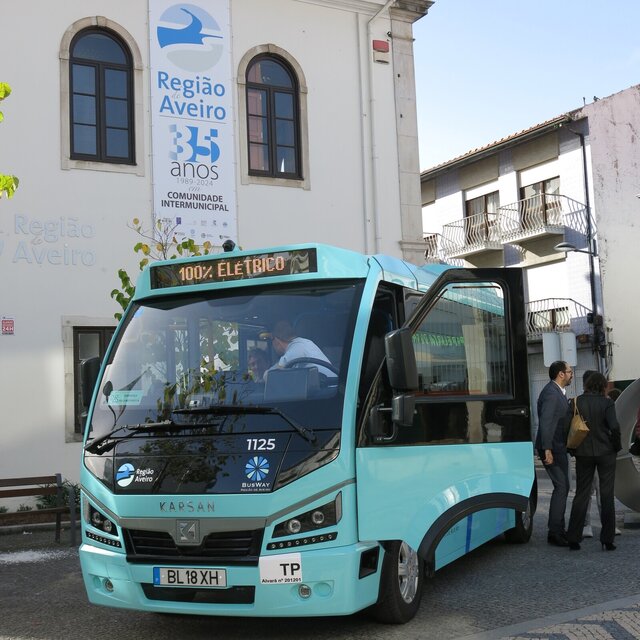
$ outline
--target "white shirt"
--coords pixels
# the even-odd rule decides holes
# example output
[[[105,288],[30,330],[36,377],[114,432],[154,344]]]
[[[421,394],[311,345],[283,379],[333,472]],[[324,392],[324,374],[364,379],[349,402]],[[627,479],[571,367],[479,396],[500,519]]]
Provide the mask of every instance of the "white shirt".
[[[282,368],[286,368],[289,363],[299,358],[312,358],[326,362],[331,365],[330,360],[314,342],[305,338],[297,337],[290,341],[285,352],[272,369],[277,367]],[[336,374],[328,368],[318,364],[301,362],[299,367],[317,367],[320,373],[330,377],[336,377]]]
[[[554,379],[553,381],[560,389],[564,396],[565,395],[566,397],[566,388],[559,385]]]

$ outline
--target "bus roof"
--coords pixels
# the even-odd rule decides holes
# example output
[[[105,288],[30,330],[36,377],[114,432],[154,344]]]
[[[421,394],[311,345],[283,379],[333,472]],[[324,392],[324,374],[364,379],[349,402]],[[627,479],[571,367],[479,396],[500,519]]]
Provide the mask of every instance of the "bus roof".
[[[393,282],[414,288],[424,292],[428,289],[435,280],[446,270],[454,268],[450,265],[439,263],[428,263],[422,266],[418,266],[413,264],[390,256],[378,254],[373,256],[379,264],[385,275],[384,279]]]

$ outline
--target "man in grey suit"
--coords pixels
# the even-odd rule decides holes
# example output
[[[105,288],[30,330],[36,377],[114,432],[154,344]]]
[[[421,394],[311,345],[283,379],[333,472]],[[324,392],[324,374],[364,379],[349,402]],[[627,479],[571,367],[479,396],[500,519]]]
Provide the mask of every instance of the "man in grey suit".
[[[567,498],[569,490],[569,470],[566,443],[568,425],[571,418],[571,408],[566,396],[566,387],[572,382],[573,370],[565,361],[554,361],[549,368],[550,382],[542,389],[537,404],[539,426],[536,438],[536,449],[553,484],[553,490],[550,502],[548,522],[548,543],[557,546],[567,546],[565,527],[565,514]]]

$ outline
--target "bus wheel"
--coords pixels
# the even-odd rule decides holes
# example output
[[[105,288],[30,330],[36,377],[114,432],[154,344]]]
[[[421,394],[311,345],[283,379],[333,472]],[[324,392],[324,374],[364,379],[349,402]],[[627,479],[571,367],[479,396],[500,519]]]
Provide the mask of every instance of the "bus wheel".
[[[537,508],[537,482],[535,478],[525,512],[515,511],[515,527],[505,532],[505,538],[508,543],[527,543],[531,537],[533,529],[533,517]]]
[[[424,577],[424,570],[423,561],[413,549],[403,541],[391,541],[385,545],[385,553],[382,567],[378,602],[373,606],[373,614],[378,621],[391,624],[399,624],[406,623],[414,617],[418,610],[422,593]]]
[[[528,503],[526,511],[516,511],[516,526],[504,532],[504,536],[507,541],[516,544],[521,544],[525,542],[529,542],[529,540],[533,531],[533,518],[531,514],[531,508]]]
[[[531,537],[533,529],[533,511],[531,507],[531,500],[529,500],[525,511],[523,512],[515,511],[515,527],[506,531],[505,534],[506,541],[510,543],[525,543],[529,541]]]

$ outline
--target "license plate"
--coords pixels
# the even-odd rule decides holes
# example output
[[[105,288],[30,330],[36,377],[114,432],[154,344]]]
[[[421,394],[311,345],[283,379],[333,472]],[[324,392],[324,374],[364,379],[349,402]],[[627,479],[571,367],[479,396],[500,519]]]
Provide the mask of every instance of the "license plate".
[[[226,579],[226,570],[222,569],[206,568],[183,568],[153,567],[153,582],[155,586],[188,587],[222,588],[227,586]]]

